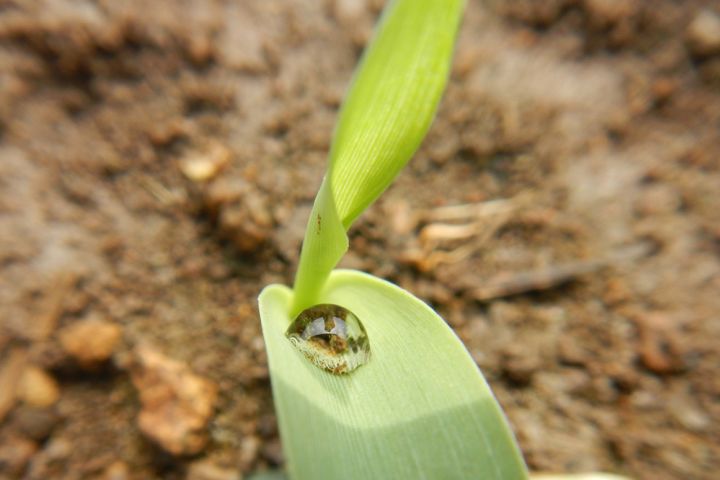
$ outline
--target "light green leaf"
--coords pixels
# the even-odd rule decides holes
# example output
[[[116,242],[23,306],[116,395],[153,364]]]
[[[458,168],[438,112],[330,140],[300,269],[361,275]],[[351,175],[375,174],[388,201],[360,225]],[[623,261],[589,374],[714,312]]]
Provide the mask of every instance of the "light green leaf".
[[[322,302],[341,305],[355,313],[364,324],[370,342],[371,360],[348,375],[334,375],[315,366],[293,347],[284,334],[291,321],[292,290],[280,285],[269,286],[260,295],[259,304],[275,402],[289,473],[294,480],[315,479],[524,479],[527,475],[523,461],[504,417],[485,381],[460,341],[440,317],[424,303],[400,288],[370,275],[354,271],[340,270],[332,273],[320,298]]]
[[[330,153],[330,180],[338,214],[346,228],[384,191],[418,148],[431,123],[447,81],[458,27],[464,6],[464,0],[398,0],[390,3],[386,8],[373,39],[365,53],[343,105]]]
[[[295,283],[296,296],[292,311],[297,312],[314,304],[322,284],[347,249],[347,239],[343,235],[353,222],[388,186],[417,149],[431,124],[448,77],[456,35],[465,0],[394,0],[386,7],[374,37],[363,56],[341,110],[329,157],[329,169],[308,224]]]
[[[631,480],[631,478],[612,474],[602,473],[561,474],[541,474],[530,474],[530,480]],[[254,474],[251,474],[248,480],[287,480],[287,477],[283,471],[271,471],[267,472],[262,472]]]

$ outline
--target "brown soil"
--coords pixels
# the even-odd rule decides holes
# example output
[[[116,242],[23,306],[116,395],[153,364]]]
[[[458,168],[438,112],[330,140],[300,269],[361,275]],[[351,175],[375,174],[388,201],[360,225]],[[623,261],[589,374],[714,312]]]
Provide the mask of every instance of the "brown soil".
[[[291,282],[307,215],[322,174],[338,106],[383,1],[211,1],[2,1],[0,10],[0,478],[223,478],[283,464],[255,301],[259,290],[270,282]],[[450,85],[428,139],[394,185],[351,231],[351,251],[342,264],[390,279],[432,303],[459,334],[486,375],[510,419],[531,469],[547,471],[615,471],[643,479],[714,478],[720,469],[720,294],[720,50],[712,22],[720,12],[716,1],[498,0],[468,5]],[[141,433],[137,420],[142,404],[131,374],[139,344],[163,353],[177,372],[186,368],[217,386],[217,400],[199,453],[171,456]],[[75,322],[101,326],[108,332],[84,362],[62,345],[73,340]],[[473,204],[459,213],[442,206]],[[32,375],[22,375],[22,365],[33,365]],[[117,345],[113,324],[123,329]]]

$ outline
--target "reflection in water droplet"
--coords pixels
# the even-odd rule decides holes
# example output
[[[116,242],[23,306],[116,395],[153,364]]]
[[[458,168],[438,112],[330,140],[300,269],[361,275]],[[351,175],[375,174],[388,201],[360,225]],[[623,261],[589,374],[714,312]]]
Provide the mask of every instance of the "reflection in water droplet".
[[[364,328],[357,316],[345,308],[331,304],[320,304],[302,311],[288,329],[286,335],[293,345],[305,355],[315,365],[332,373],[339,374],[349,373],[369,361],[370,355],[370,350],[368,338]]]

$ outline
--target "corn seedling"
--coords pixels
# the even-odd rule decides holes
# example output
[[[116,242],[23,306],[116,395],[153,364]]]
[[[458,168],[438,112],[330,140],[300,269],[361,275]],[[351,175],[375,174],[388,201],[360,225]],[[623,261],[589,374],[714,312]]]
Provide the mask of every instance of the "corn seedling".
[[[408,292],[388,282],[357,270],[333,270],[348,247],[347,231],[358,216],[386,189],[416,150],[428,130],[447,81],[455,40],[464,5],[463,0],[396,0],[389,3],[357,69],[341,109],[329,156],[329,164],[308,223],[294,286],[270,285],[260,294],[259,305],[275,402],[289,476],[294,479],[527,479],[525,464],[504,416],[478,368],[456,335],[432,309]]]

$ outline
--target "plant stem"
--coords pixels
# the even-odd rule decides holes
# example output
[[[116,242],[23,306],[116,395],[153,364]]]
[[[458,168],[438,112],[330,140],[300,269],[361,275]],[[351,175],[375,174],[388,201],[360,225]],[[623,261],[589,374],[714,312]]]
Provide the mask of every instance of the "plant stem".
[[[302,247],[299,265],[294,282],[294,296],[290,316],[294,319],[297,314],[318,302],[323,288],[332,270],[340,260],[348,248],[348,241],[345,229],[337,213],[328,177],[325,177],[315,200],[311,214],[309,218]]]

